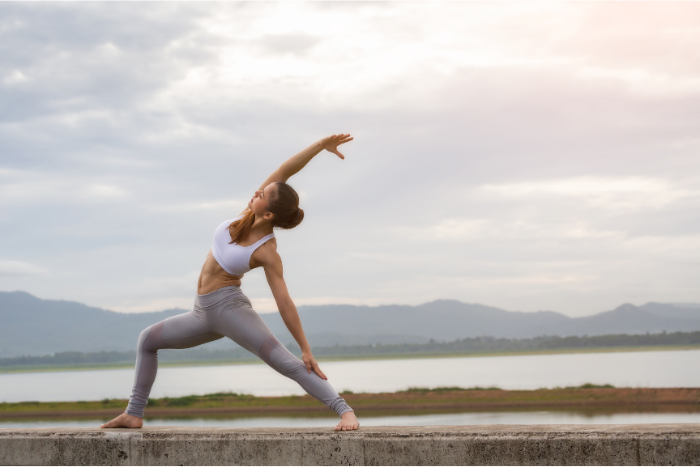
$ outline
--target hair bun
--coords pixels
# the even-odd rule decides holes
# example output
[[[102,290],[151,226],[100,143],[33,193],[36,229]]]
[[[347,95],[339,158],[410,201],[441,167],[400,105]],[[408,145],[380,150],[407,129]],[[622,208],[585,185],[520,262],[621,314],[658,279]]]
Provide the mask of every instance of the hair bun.
[[[304,215],[303,210],[299,208],[299,197],[295,190],[290,186],[283,182],[276,182],[277,193],[270,197],[268,209],[274,216],[271,223],[274,228],[289,229],[296,227],[303,219]]]

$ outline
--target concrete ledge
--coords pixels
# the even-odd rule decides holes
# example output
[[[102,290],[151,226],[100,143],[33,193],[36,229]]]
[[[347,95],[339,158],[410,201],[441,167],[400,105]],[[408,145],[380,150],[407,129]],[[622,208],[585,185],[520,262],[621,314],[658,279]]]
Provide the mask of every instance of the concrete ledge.
[[[646,425],[500,425],[401,427],[362,427],[360,431],[340,433],[327,428],[281,429],[232,429],[181,427],[162,427],[133,430],[67,429],[0,429],[0,464],[5,465],[662,465],[700,465],[700,424],[650,424]]]

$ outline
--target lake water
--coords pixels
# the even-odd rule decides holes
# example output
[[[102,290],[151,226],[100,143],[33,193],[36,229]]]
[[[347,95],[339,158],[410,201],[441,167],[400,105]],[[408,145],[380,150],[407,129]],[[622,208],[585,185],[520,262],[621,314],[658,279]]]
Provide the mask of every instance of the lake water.
[[[538,412],[495,412],[374,417],[360,417],[362,426],[419,426],[452,425],[510,424],[637,424],[660,423],[700,423],[700,413],[669,413],[596,415],[592,416],[570,413],[542,411]],[[185,426],[233,428],[282,427],[296,428],[301,427],[333,427],[339,422],[337,418],[264,417],[217,419],[211,418],[177,419],[145,419],[145,426]],[[59,427],[76,427],[95,428],[106,421],[108,417],[104,419],[84,420],[40,420],[0,421],[0,428],[36,428]]]
[[[484,386],[497,386],[504,389],[532,389],[561,386],[577,386],[585,383],[610,384],[620,387],[700,387],[700,350],[570,354],[358,361],[320,362],[321,367],[337,391],[350,390],[354,392],[390,392],[415,387],[459,386],[463,387]],[[150,397],[157,398],[230,391],[261,396],[301,395],[305,392],[296,384],[263,364],[165,368],[160,369]],[[133,380],[133,369],[0,374],[0,402],[100,400],[106,398],[128,398]]]

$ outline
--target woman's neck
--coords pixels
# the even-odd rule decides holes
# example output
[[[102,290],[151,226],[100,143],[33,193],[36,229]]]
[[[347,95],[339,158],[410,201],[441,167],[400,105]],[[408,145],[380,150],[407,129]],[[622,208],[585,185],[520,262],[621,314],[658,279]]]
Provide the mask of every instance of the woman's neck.
[[[269,234],[273,232],[273,228],[271,223],[269,220],[262,218],[256,216],[250,232],[252,234],[261,234],[265,235]]]

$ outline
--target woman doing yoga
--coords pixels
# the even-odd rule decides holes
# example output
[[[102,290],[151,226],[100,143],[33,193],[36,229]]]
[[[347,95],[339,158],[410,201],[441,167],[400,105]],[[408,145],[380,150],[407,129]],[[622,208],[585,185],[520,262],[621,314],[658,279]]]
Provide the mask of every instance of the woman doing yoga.
[[[176,349],[189,348],[226,337],[231,339],[257,356],[278,372],[294,380],[308,393],[335,411],[342,419],[334,430],[357,430],[359,423],[353,411],[331,386],[312,354],[304,333],[295,305],[289,295],[283,276],[282,262],[278,250],[273,228],[290,229],[300,224],[304,216],[297,193],[285,182],[304,167],[312,158],[325,149],[344,159],[336,147],[353,139],[348,133],[324,138],[287,160],[265,180],[249,202],[247,207],[238,217],[225,221],[216,228],[212,245],[201,271],[193,310],[164,320],[145,329],[139,336],[133,389],[126,412],[100,427],[105,428],[142,428],[144,411],[157,371],[157,353],[159,349]],[[242,276],[249,270],[262,267],[283,320],[302,350],[302,361],[296,357],[278,341],[254,309],[240,288]]]

